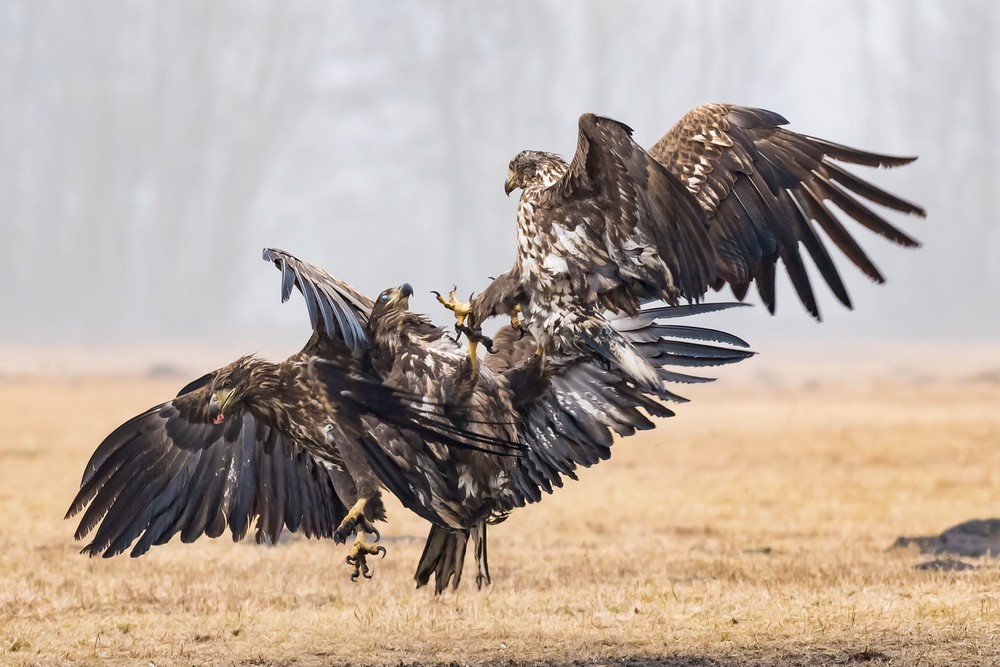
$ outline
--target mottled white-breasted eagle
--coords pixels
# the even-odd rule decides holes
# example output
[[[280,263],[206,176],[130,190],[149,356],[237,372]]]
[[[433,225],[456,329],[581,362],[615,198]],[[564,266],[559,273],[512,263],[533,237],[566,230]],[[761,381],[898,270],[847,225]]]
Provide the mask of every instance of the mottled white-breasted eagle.
[[[423,437],[372,438],[362,442],[371,466],[384,485],[407,507],[433,523],[415,575],[419,587],[434,577],[436,592],[459,583],[468,542],[472,540],[476,557],[476,584],[489,583],[486,525],[502,520],[512,509],[537,501],[563,483],[563,477],[576,478],[575,470],[609,458],[614,435],[625,436],[654,427],[650,417],[670,417],[673,413],[662,401],[684,401],[664,385],[653,392],[636,385],[617,369],[607,369],[590,354],[538,356],[533,338],[506,326],[493,338],[493,351],[480,366],[470,358],[466,349],[423,316],[408,310],[406,302],[391,298],[385,303],[377,299],[367,325],[372,360],[384,386],[403,388],[425,387],[427,407],[456,431],[477,433],[491,440],[516,439],[520,447],[515,457],[443,445]],[[669,367],[703,367],[734,363],[751,356],[744,341],[722,331],[671,323],[665,320],[727,308],[736,304],[699,304],[687,306],[645,307],[637,317],[613,319],[610,324],[656,371],[661,383],[706,381]],[[357,396],[363,403],[370,394],[359,379]]]
[[[510,162],[505,191],[522,190],[517,209],[517,255],[515,264],[467,304],[443,300],[463,320],[468,315],[474,327],[493,315],[516,313],[537,341],[541,352],[589,350],[651,390],[659,384],[656,373],[606,321],[604,311],[633,316],[645,300],[661,299],[671,304],[700,301],[707,291],[728,285],[741,301],[753,282],[766,306],[774,312],[776,265],[783,264],[802,303],[818,319],[819,311],[803,257],[803,249],[839,300],[849,308],[851,301],[828,250],[829,241],[876,283],[885,280],[845,226],[845,217],[904,247],[919,244],[870,208],[875,204],[907,214],[925,215],[922,209],[849,173],[839,163],[889,167],[907,164],[915,158],[875,154],[786,130],[784,117],[770,111],[724,104],[709,104],[690,111],[647,152],[632,139],[632,129],[619,122],[587,113],[580,118],[577,152],[568,163],[555,154],[523,150]]]

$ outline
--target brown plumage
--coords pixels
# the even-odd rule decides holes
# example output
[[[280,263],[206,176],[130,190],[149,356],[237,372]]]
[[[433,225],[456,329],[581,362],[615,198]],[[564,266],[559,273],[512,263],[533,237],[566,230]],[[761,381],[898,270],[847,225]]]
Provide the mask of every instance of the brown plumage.
[[[879,235],[907,248],[920,245],[869,207],[867,201],[903,213],[924,216],[924,210],[849,173],[838,162],[875,167],[895,167],[911,163],[915,158],[883,155],[855,149],[784,129],[787,120],[771,111],[713,103],[690,111],[650,149],[649,154],[678,177],[695,197],[707,216],[711,241],[717,255],[715,287],[727,283],[741,299],[752,281],[756,282],[761,298],[771,311],[775,310],[774,271],[778,260],[784,265],[798,296],[809,312],[819,318],[815,296],[803,263],[800,246],[804,248],[837,298],[848,308],[852,303],[817,228],[856,266],[877,283],[885,279],[843,225],[828,204],[833,203],[847,217]]]
[[[257,540],[277,540],[283,528],[342,541],[359,526],[370,530],[370,521],[386,519],[377,479],[360,444],[362,440],[429,437],[457,448],[504,445],[481,437],[466,438],[459,428],[427,422],[424,412],[408,395],[384,386],[372,369],[365,329],[372,301],[330,275],[279,250],[265,250],[264,257],[282,271],[282,299],[286,300],[295,286],[303,291],[314,333],[301,351],[278,364],[248,355],[187,385],[175,398],[134,417],[106,438],[91,457],[67,518],[87,508],[76,532],[77,540],[96,530],[83,552],[110,557],[131,547],[134,557],[180,533],[186,543],[205,533],[215,538],[229,528],[235,540],[241,539],[255,519]],[[346,510],[351,505],[360,508],[358,517]],[[364,408],[358,398],[358,388],[363,387]]]
[[[470,361],[465,349],[419,315],[407,311],[407,302],[393,299],[383,308],[378,299],[367,325],[373,357],[385,385],[410,391],[424,386],[424,401],[440,420],[457,429],[499,439],[515,438],[523,448],[517,457],[437,445],[415,438],[379,438],[363,441],[370,464],[383,483],[407,507],[433,523],[415,577],[419,587],[434,577],[436,592],[460,582],[468,540],[474,542],[477,586],[489,583],[486,525],[500,521],[513,509],[538,500],[574,474],[577,466],[589,466],[609,457],[613,433],[625,436],[654,426],[649,417],[673,415],[662,401],[683,399],[662,386],[654,391],[633,385],[623,373],[605,368],[586,355],[539,357],[535,340],[506,326],[493,339],[493,352],[480,367]],[[732,363],[749,357],[745,342],[724,332],[662,323],[664,319],[721,309],[728,305],[699,305],[648,309],[636,318],[618,318],[611,325],[657,372],[660,383],[704,381],[700,378],[668,369],[670,365],[698,367]]]
[[[707,105],[691,111],[648,152],[633,141],[630,127],[589,113],[580,117],[578,150],[569,164],[549,153],[525,150],[511,161],[505,190],[522,189],[517,210],[517,256],[514,266],[495,280],[469,304],[474,323],[519,307],[526,326],[546,351],[590,351],[644,386],[655,387],[655,374],[607,324],[601,311],[634,315],[642,302],[659,298],[671,304],[700,300],[708,290],[729,284],[740,300],[754,281],[768,309],[775,310],[775,269],[779,260],[785,267],[802,302],[816,318],[820,312],[800,253],[803,246],[837,297],[849,307],[849,297],[815,225],[860,269],[880,283],[883,278],[827,204],[832,203],[847,217],[900,245],[913,246],[916,242],[871,210],[867,202],[922,216],[923,210],[846,172],[837,162],[876,166],[898,166],[914,160],[869,153],[782,129],[785,120],[773,112],[730,105]]]
[[[281,251],[268,250],[264,256],[281,268],[283,300],[296,288],[302,292],[315,330],[303,351],[278,364],[246,356],[186,386],[177,397],[134,418],[109,435],[92,457],[70,514],[87,508],[76,535],[81,539],[94,531],[85,553],[111,556],[132,547],[134,557],[180,533],[184,542],[229,531],[240,540],[256,521],[256,539],[275,541],[284,528],[317,537],[335,537],[357,499],[366,497],[365,518],[385,520],[378,488],[383,485],[413,511],[433,523],[414,577],[420,586],[434,579],[437,592],[460,583],[468,541],[474,545],[477,584],[489,583],[486,529],[513,509],[537,500],[575,475],[575,469],[609,458],[613,434],[626,435],[654,426],[649,416],[672,416],[663,400],[684,400],[665,388],[653,393],[634,386],[622,375],[593,363],[588,356],[538,358],[534,340],[507,327],[496,334],[495,352],[481,365],[472,363],[463,347],[408,307],[409,285],[388,289],[371,301],[328,274]],[[615,320],[614,325],[667,382],[695,382],[703,379],[667,368],[733,363],[749,356],[742,340],[719,331],[667,324],[661,320],[726,307],[701,305],[647,310],[641,317]]]

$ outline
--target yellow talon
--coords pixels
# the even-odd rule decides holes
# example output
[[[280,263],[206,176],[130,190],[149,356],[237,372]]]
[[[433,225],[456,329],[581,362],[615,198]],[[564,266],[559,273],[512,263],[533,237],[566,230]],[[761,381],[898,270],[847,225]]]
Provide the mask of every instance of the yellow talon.
[[[374,527],[364,514],[367,502],[367,498],[359,498],[348,513],[344,518],[334,533],[334,540],[338,543],[345,543],[348,537],[352,534],[358,533],[359,528],[362,533],[372,533],[375,537],[376,543],[380,538],[379,531]]]
[[[384,559],[386,552],[385,547],[371,545],[358,538],[353,545],[345,562],[353,567],[353,571],[350,578],[352,582],[356,582],[360,576],[370,580],[372,576],[366,557],[369,555],[378,555]]]
[[[522,330],[523,322],[520,316],[521,310],[520,304],[516,304],[514,308],[511,313],[510,320],[510,326],[516,330]]]
[[[456,320],[456,324],[460,326],[464,325],[466,318],[471,312],[471,306],[469,302],[461,302],[457,299],[456,292],[457,288],[453,287],[447,300],[438,292],[434,292],[438,301],[446,308],[450,310],[455,314]]]

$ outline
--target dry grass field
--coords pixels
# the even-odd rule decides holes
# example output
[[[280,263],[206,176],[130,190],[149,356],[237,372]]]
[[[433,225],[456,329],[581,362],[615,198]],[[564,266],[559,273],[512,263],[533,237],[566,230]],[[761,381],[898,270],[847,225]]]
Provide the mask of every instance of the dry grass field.
[[[695,400],[655,431],[616,444],[614,459],[582,474],[582,479],[491,530],[492,589],[478,593],[470,581],[440,598],[413,587],[411,578],[426,530],[425,524],[394,504],[384,536],[389,552],[370,581],[351,584],[343,547],[294,537],[273,548],[221,539],[158,547],[141,559],[88,560],[71,540],[75,524],[61,520],[89,454],[106,433],[129,416],[173,394],[183,379],[7,374],[0,389],[0,664],[267,665],[622,662],[660,665],[1000,664],[1000,568],[983,559],[967,559],[980,569],[962,572],[919,571],[912,566],[929,558],[909,549],[886,551],[898,535],[931,534],[967,519],[1000,515],[1000,350],[992,346],[963,370],[925,371],[933,355],[913,357],[905,368],[854,361],[856,373],[821,353],[778,372],[773,354],[721,372],[723,381],[687,392]]]

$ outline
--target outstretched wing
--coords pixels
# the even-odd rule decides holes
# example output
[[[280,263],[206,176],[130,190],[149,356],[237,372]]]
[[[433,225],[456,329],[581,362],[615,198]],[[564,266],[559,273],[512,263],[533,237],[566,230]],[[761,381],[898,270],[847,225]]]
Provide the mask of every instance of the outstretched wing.
[[[313,537],[330,537],[347,511],[336,493],[329,469],[317,459],[270,427],[257,421],[249,412],[234,414],[222,424],[214,425],[208,414],[209,389],[214,374],[209,374],[185,387],[177,398],[134,417],[110,434],[95,451],[85,470],[80,489],[67,514],[68,519],[87,507],[76,531],[75,539],[83,539],[96,530],[82,552],[109,557],[122,553],[138,539],[130,554],[134,558],[180,533],[182,542],[191,542],[203,534],[215,538],[229,528],[235,541],[242,539],[256,519],[256,540],[276,542],[283,528]]]
[[[356,358],[362,358],[369,349],[365,326],[374,302],[345,282],[334,277],[325,271],[282,250],[267,247],[263,252],[263,259],[273,263],[282,272],[281,298],[283,303],[288,300],[294,287],[298,288],[305,300],[315,335],[308,347],[319,348],[322,343],[337,345],[343,343]]]
[[[494,348],[500,353],[487,357],[485,362],[496,372],[504,374],[510,383],[519,417],[519,433],[528,450],[518,460],[514,476],[516,506],[539,501],[543,494],[563,485],[563,477],[576,478],[576,466],[588,467],[610,457],[614,434],[626,436],[655,427],[649,417],[668,417],[674,414],[662,401],[685,402],[684,398],[664,388],[658,395],[648,392],[625,380],[619,373],[602,367],[583,357],[567,360],[549,358],[543,368],[532,355],[535,345],[529,334],[523,336],[506,326],[494,338]],[[664,382],[679,383],[708,382],[712,379],[681,372],[670,367],[706,367],[734,363],[752,356],[745,341],[726,332],[685,325],[665,324],[662,320],[725,309],[739,304],[696,304],[676,307],[645,307],[639,317],[615,320],[611,322],[657,370]]]
[[[591,286],[603,299],[603,306],[616,311],[634,311],[634,299],[664,296],[700,299],[715,279],[716,260],[708,236],[705,215],[681,181],[634,142],[628,125],[587,113],[580,118],[577,150],[566,174],[542,193],[539,204],[544,210],[540,212],[560,242],[575,275],[587,276]]]
[[[648,151],[686,185],[710,218],[710,236],[718,259],[719,285],[729,283],[737,297],[743,299],[751,282],[756,282],[762,300],[773,313],[775,306],[775,264],[781,260],[802,303],[818,319],[819,311],[801,253],[802,245],[839,301],[851,308],[849,297],[824,241],[811,223],[815,223],[849,260],[877,283],[885,279],[831,209],[829,203],[862,226],[900,245],[911,247],[919,244],[868,207],[870,202],[901,212],[923,216],[925,211],[847,172],[837,162],[877,167],[903,166],[916,158],[887,156],[863,151],[782,129],[787,122],[781,115],[765,110],[713,103],[690,111]]]

